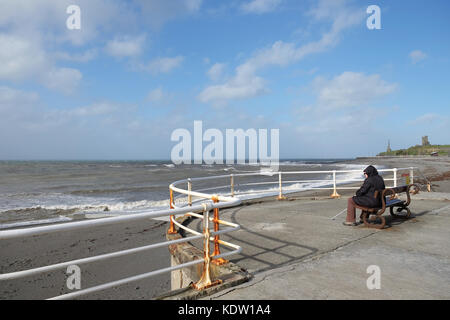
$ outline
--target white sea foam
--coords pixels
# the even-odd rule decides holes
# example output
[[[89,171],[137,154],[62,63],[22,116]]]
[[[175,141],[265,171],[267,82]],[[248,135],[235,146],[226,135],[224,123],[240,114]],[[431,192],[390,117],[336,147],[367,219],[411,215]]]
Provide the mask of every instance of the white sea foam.
[[[59,222],[64,222],[71,221],[72,219],[68,217],[64,216],[60,216],[57,218],[42,219],[38,220],[24,221],[16,222],[12,223],[0,224],[0,230],[3,229],[13,228],[27,226],[37,225],[54,223]]]
[[[53,210],[58,212],[48,212],[48,218],[56,220],[36,220],[36,223],[49,223],[69,220],[57,220],[59,219],[71,219],[72,215],[83,214],[88,218],[97,218],[105,216],[132,214],[169,209],[169,199],[157,200],[140,200],[132,201],[125,198],[109,197],[92,197],[61,193],[30,192],[25,193],[21,192],[12,196],[8,195],[3,197],[4,201],[0,205],[0,214],[6,211],[15,211],[34,209]],[[237,173],[249,173],[262,174],[261,178],[255,177],[249,178],[249,182],[259,183],[264,178],[272,177],[273,183],[256,186],[248,186],[236,185],[236,195],[244,200],[266,196],[274,196],[278,194],[278,176],[268,168],[248,168],[257,170],[249,171],[237,169],[230,165],[225,168],[216,169],[216,175],[223,174],[222,170]],[[332,174],[320,174],[320,176],[306,175],[286,175],[282,176],[283,181],[289,181],[308,180],[320,178],[329,180],[327,181],[297,182],[283,184],[283,193],[286,194],[318,188],[332,187]],[[362,171],[367,165],[345,164],[326,164],[327,169],[332,168],[339,170],[356,170],[358,171],[337,174],[338,184],[343,184],[358,180],[363,181]],[[144,166],[153,167],[144,170],[160,170],[167,171],[163,168],[174,168],[175,164],[149,164]],[[282,162],[293,166],[299,165],[314,169],[315,166],[322,166],[322,164],[307,164],[301,161]],[[181,206],[187,204],[187,197],[179,195],[176,199],[177,206]],[[214,193],[222,191],[227,196],[228,188],[217,188]],[[224,182],[210,180],[210,186],[218,185]],[[24,219],[32,218],[26,210],[23,215]],[[46,217],[44,212],[36,216],[37,219]],[[56,213],[63,218],[53,218]],[[35,222],[24,221],[25,225]],[[168,217],[158,219],[167,221]],[[203,167],[204,172],[211,171]],[[158,193],[164,192],[161,190],[154,190]],[[203,191],[208,194],[213,191]],[[153,196],[151,191],[148,196]],[[11,215],[11,212],[6,214]]]
[[[88,202],[73,204],[43,204],[27,207],[14,208],[15,211],[28,210],[36,210],[41,209],[48,210],[71,211],[75,211],[75,213],[118,212],[131,213],[142,210],[154,210],[168,208],[169,206],[169,199],[165,200],[146,200],[123,202],[106,201]],[[8,211],[7,209],[2,211]]]

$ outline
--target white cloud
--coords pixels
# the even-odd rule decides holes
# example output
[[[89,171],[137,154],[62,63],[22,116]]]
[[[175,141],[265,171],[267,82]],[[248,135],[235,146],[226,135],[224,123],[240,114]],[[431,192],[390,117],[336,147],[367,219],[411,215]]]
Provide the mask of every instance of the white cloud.
[[[89,49],[81,53],[56,52],[51,55],[57,60],[61,60],[75,62],[79,62],[83,63],[88,62],[98,57],[98,50],[94,48],[93,49]]]
[[[260,14],[269,12],[273,11],[280,5],[281,1],[282,0],[252,0],[252,1],[242,4],[240,8],[243,12],[248,13],[253,13]]]
[[[409,120],[404,122],[405,128],[415,128],[423,132],[426,130],[426,133],[431,136],[440,137],[442,142],[440,143],[447,143],[448,139],[450,139],[450,132],[448,129],[450,126],[450,116],[444,112],[438,113],[429,112],[416,117],[415,119]]]
[[[0,68],[0,79],[14,82],[35,81],[49,88],[65,93],[72,93],[78,85],[82,77],[81,71],[71,68],[60,68],[55,66],[51,60],[52,60],[41,47],[39,43],[35,42],[23,37],[12,35],[0,34],[0,43],[3,43],[0,47],[0,60],[3,64]]]
[[[301,123],[297,128],[297,132],[322,134],[332,132],[338,135],[353,135],[361,133],[366,133],[373,129],[376,119],[386,113],[386,108],[374,107],[380,99],[394,92],[398,86],[394,83],[389,83],[383,80],[378,74],[368,75],[361,73],[347,71],[330,79],[326,79],[322,77],[316,77],[310,86],[311,90],[315,97],[315,102],[311,105],[300,108],[295,112],[299,118]]]
[[[223,75],[226,64],[220,63],[216,63],[208,70],[207,74],[211,80],[216,81],[218,81],[222,76]]]
[[[85,124],[92,121],[98,125],[109,118],[123,119],[125,114],[129,114],[133,107],[127,105],[106,101],[95,102],[86,106],[71,108],[51,108],[42,104],[38,94],[15,89],[8,87],[0,86],[0,129],[11,127],[17,129],[24,129],[41,132],[61,127],[61,133],[65,127],[72,127]]]
[[[0,59],[1,63],[0,70],[0,79],[16,81],[21,81],[38,75],[42,70],[48,66],[48,60],[45,53],[39,45],[38,43],[29,40],[23,37],[0,33]]]
[[[0,5],[0,60],[3,64],[0,68],[0,80],[19,82],[35,82],[52,89],[67,93],[73,92],[82,77],[81,72],[73,67],[64,66],[64,62],[87,62],[96,58],[99,50],[92,47],[92,43],[98,47],[99,36],[109,35],[113,33],[124,34],[136,34],[139,18],[156,23],[160,25],[166,21],[188,14],[194,14],[200,10],[203,0],[176,0],[172,1],[154,0],[150,1],[138,0],[131,1],[89,0],[77,0],[77,4],[81,9],[81,30],[68,30],[66,23],[68,16],[66,10],[68,6],[74,4],[72,0],[41,0],[37,1],[19,0],[1,0]],[[135,36],[125,36],[113,38],[105,44],[104,52],[116,57],[136,57],[142,53],[145,40],[145,34]],[[137,69],[143,69],[153,74],[167,73],[180,65],[185,58],[178,56],[156,59]],[[73,47],[80,47],[80,50],[73,50]],[[146,10],[137,11],[140,7]]]
[[[265,86],[265,82],[261,77],[253,76],[248,78],[242,77],[237,77],[221,85],[216,85],[210,86],[203,90],[198,97],[202,102],[212,102],[215,104],[220,104],[224,101],[232,99],[245,99],[249,97],[254,97],[268,92]]]
[[[122,33],[135,28],[136,12],[131,9],[131,4],[124,1],[94,0],[78,0],[77,4],[81,9],[81,30],[69,30],[66,26],[66,20],[69,16],[66,11],[67,7],[74,2],[70,0],[41,0],[37,1],[17,0],[1,0],[0,5],[0,60],[3,64],[0,68],[0,80],[15,82],[34,82],[64,93],[72,93],[82,78],[81,71],[58,64],[65,62],[87,62],[97,57],[97,50],[93,48],[86,48],[78,53],[69,53],[73,46],[87,46],[100,35],[119,29]],[[136,47],[120,48],[112,46],[112,53],[125,55],[136,54],[140,49]]]
[[[47,87],[58,91],[67,94],[72,94],[77,88],[82,78],[81,72],[76,69],[68,68],[55,68],[48,71],[42,75],[41,82]]]
[[[434,113],[428,113],[423,115],[422,115],[413,120],[408,122],[409,125],[418,126],[429,125],[437,121],[443,117],[439,115]]]
[[[4,86],[0,86],[0,110],[2,119],[6,119],[10,117],[21,113],[24,108],[29,108],[36,104],[39,100],[39,96],[35,93],[30,93]]]
[[[164,97],[164,93],[162,88],[160,87],[157,88],[150,91],[147,97],[147,100],[151,102],[160,102]]]
[[[104,115],[110,114],[121,109],[119,105],[108,102],[98,102],[85,107],[80,107],[66,111],[64,111],[65,114],[70,116],[85,117]]]
[[[157,87],[149,92],[147,96],[147,101],[153,103],[151,104],[160,105],[164,105],[168,103],[171,99],[172,98],[172,94],[168,92],[161,87]]]
[[[105,49],[108,54],[115,57],[131,57],[140,55],[142,52],[142,48],[144,44],[146,36],[145,35],[141,35],[136,37],[125,36],[114,39],[107,42]]]
[[[157,74],[168,73],[172,71],[174,69],[180,66],[184,60],[184,56],[177,56],[175,57],[165,57],[157,58],[144,65],[140,65],[139,64],[138,69],[149,72],[150,73],[155,75]]]
[[[200,10],[203,0],[185,0],[184,3],[185,6],[188,12],[193,13],[191,12],[196,12]]]
[[[323,109],[338,109],[343,108],[364,106],[374,101],[391,93],[396,89],[397,85],[388,83],[380,78],[378,74],[370,75],[366,75],[362,73],[350,72],[344,72],[330,80],[327,80],[321,77],[316,77],[313,84],[313,88],[317,94],[317,105]]]
[[[312,121],[304,122],[300,122],[299,121],[300,125],[296,127],[296,132],[307,135],[316,134],[324,134],[332,132],[340,132],[349,130],[354,130],[359,127],[359,128],[367,126],[368,122],[366,117],[361,119],[358,115],[354,114],[345,114],[341,115],[332,117],[326,117],[315,119]]]
[[[258,70],[266,66],[271,65],[285,66],[293,60],[298,59],[301,52],[296,50],[294,44],[278,41],[271,47],[261,51],[253,57],[237,67],[235,76],[230,79],[223,84],[217,85],[212,85],[206,88],[200,93],[199,98],[202,102],[221,102],[232,99],[243,99],[260,95],[269,92],[265,87],[265,80],[255,74]]]
[[[426,59],[427,55],[423,52],[419,50],[413,50],[409,55],[410,58],[412,63],[415,64],[425,59]]]
[[[75,108],[57,108],[45,105],[36,93],[19,90],[8,87],[0,86],[0,136],[5,138],[0,140],[0,159],[37,159],[62,158],[66,159],[83,158],[101,158],[105,157],[116,158],[125,152],[133,152],[144,149],[152,139],[148,138],[142,139],[142,135],[148,134],[152,129],[152,125],[147,125],[137,134],[133,134],[131,127],[136,131],[134,124],[138,117],[135,113],[137,106],[106,101],[102,101]],[[135,144],[138,139],[145,140],[139,144],[129,148],[130,144]],[[117,144],[121,144],[120,153],[117,152]]]
[[[346,6],[346,1],[320,1],[317,8],[307,14],[317,21],[322,20],[330,21],[332,25],[330,30],[322,35],[320,39],[303,45],[298,46],[294,43],[289,43],[281,41],[277,41],[270,47],[259,51],[245,62],[236,68],[235,76],[227,80],[224,84],[207,86],[197,97],[203,102],[223,103],[231,99],[242,99],[254,97],[269,92],[264,86],[265,80],[255,75],[259,70],[271,66],[278,66],[283,67],[299,61],[305,57],[312,54],[322,52],[336,45],[339,41],[341,33],[346,29],[358,24],[364,19],[364,11],[352,8]]]
[[[70,54],[57,48],[64,43],[77,46],[84,45],[89,41],[95,39],[101,30],[120,24],[121,16],[128,16],[127,11],[123,10],[123,6],[106,0],[97,0],[93,1],[81,0],[76,3],[82,8],[82,26],[81,30],[72,31],[67,29],[66,24],[67,15],[66,8],[74,1],[66,0],[55,1],[51,0],[30,1],[22,0],[1,0],[0,5],[0,44],[0,60],[2,64],[0,68],[0,80],[15,82],[34,82],[51,89],[66,93],[70,93],[74,91],[82,77],[81,72],[75,69],[57,65],[57,61],[86,62],[95,58],[97,53],[95,49],[88,49],[79,54]]]
[[[41,0],[37,1],[19,0],[2,0],[0,3],[0,26],[5,27],[12,31],[25,35],[28,34],[30,39],[37,36],[42,37],[41,41],[67,42],[78,46],[83,45],[97,38],[100,33],[116,28],[123,30],[133,25],[135,13],[131,10],[126,2],[103,0],[79,0],[75,2],[81,9],[81,29],[76,31],[68,30],[66,26],[66,20],[69,15],[65,12],[68,6],[74,4],[74,1],[68,0]]]

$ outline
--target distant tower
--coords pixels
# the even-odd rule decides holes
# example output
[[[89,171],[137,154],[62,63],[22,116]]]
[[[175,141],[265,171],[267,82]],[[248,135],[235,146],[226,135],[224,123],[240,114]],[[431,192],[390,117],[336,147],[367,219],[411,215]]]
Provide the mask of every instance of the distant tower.
[[[428,136],[423,136],[422,139],[422,146],[429,146],[430,144],[429,139],[428,141]]]
[[[392,150],[390,146],[390,140],[388,140],[388,142],[387,151],[385,152],[392,152]]]

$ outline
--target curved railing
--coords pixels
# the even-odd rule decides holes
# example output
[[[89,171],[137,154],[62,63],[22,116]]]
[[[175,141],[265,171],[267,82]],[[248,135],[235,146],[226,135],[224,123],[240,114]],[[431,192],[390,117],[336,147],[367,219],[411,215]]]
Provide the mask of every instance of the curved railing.
[[[229,189],[229,192],[222,192],[225,201],[231,201],[236,196],[241,196],[251,194],[261,197],[279,194],[278,198],[282,199],[285,193],[291,193],[309,190],[333,190],[332,197],[338,197],[337,189],[350,190],[359,188],[359,186],[348,186],[349,183],[361,182],[365,180],[361,178],[349,178],[339,179],[338,174],[355,174],[355,176],[363,175],[361,170],[330,170],[326,171],[312,171],[260,172],[242,173],[223,175],[185,179],[174,182],[169,187],[170,190],[180,193],[180,196],[173,198],[170,203],[175,199],[183,195],[187,195],[187,204],[192,205],[192,197],[198,197],[202,199],[213,199],[213,194],[202,193],[199,191],[214,191]],[[383,169],[378,170],[381,174],[391,172],[393,177],[383,177],[386,182],[392,181],[392,187],[396,187],[399,179],[399,173],[405,170],[411,184],[414,182],[414,167],[403,168]],[[229,179],[229,184],[205,188],[194,191],[192,189],[194,182],[213,180],[220,180],[223,179]],[[304,175],[310,175],[327,174],[333,177],[329,179],[283,180],[283,176]],[[272,181],[259,182],[237,183],[236,179],[242,177],[277,177]],[[271,189],[255,190],[237,192],[235,187],[262,186],[275,185],[276,187]],[[293,188],[291,187],[287,190],[283,190],[283,185],[290,184],[298,184],[301,183],[307,183],[312,184],[306,187]],[[187,189],[183,189],[176,186],[183,184],[187,184]]]
[[[241,227],[236,224],[223,221],[219,221],[219,223],[228,225],[230,228],[216,232],[210,232],[208,224],[210,211],[225,207],[235,206],[241,203],[240,199],[229,199],[225,197],[218,197],[223,203],[213,203],[207,202],[187,207],[131,215],[97,219],[38,227],[9,230],[0,231],[0,240],[12,239],[16,239],[24,237],[63,231],[78,230],[100,226],[111,225],[135,221],[142,221],[151,218],[165,217],[170,216],[173,221],[182,228],[194,234],[193,236],[163,242],[135,248],[84,258],[78,259],[36,268],[8,273],[0,274],[0,281],[11,280],[64,268],[70,266],[95,262],[144,251],[180,243],[201,239],[208,240],[204,242],[209,246],[209,241],[220,234],[237,230]],[[192,266],[200,263],[209,264],[210,257],[207,254],[204,258],[134,276],[66,294],[51,298],[52,299],[69,299],[103,290],[135,281],[144,279],[161,274]],[[203,234],[188,228],[177,223],[173,217],[177,215],[188,214],[204,219],[207,223]],[[241,247],[221,240],[221,244],[232,248],[234,250],[222,254],[214,258],[221,258],[240,253]],[[197,284],[196,289],[202,289],[211,285],[210,278]],[[195,193],[195,195],[209,199],[209,195],[203,195],[199,193]],[[199,214],[201,212],[204,216]]]
[[[307,188],[292,188],[287,192],[295,192],[316,189],[333,190],[332,197],[339,197],[338,189],[356,189],[346,183],[361,181],[363,179],[351,179],[339,180],[336,174],[361,172],[361,170],[333,170],[331,171],[305,171],[243,173],[196,178],[190,178],[174,182],[169,186],[170,194],[170,209],[152,212],[60,224],[28,228],[0,231],[0,240],[14,239],[48,233],[72,230],[80,230],[97,226],[110,225],[161,217],[170,216],[170,224],[168,233],[177,233],[175,226],[188,232],[193,235],[150,245],[55,264],[11,273],[0,274],[0,281],[10,280],[63,268],[73,265],[84,264],[94,262],[180,243],[203,239],[204,258],[138,275],[58,296],[51,299],[70,299],[116,286],[203,263],[203,274],[200,280],[193,286],[197,289],[203,289],[214,284],[209,277],[209,269],[210,263],[221,264],[226,262],[225,257],[240,253],[242,248],[235,244],[220,239],[220,235],[241,229],[238,224],[225,221],[219,218],[219,210],[240,205],[242,201],[241,197],[247,192],[236,191],[236,187],[248,186],[279,185],[273,190],[251,191],[255,197],[262,197],[273,194],[278,195],[278,199],[284,199],[283,185],[297,183],[320,183],[322,186],[311,186]],[[179,223],[175,218],[180,215],[189,215],[203,220],[203,232],[199,232]],[[327,174],[332,175],[333,179],[311,180],[283,180],[283,175],[308,175],[310,174]],[[228,179],[230,184],[194,190],[192,188],[194,182]],[[392,172],[393,178],[385,178],[386,181],[393,181],[393,186],[397,187],[398,171],[409,170],[409,179],[413,182],[414,176],[413,167],[397,169],[382,169],[378,172]],[[235,179],[246,177],[263,177],[269,178],[275,176],[275,181],[250,182],[237,184]],[[176,200],[182,196],[187,197],[186,205],[182,206],[176,204]],[[206,193],[202,191],[221,190],[229,187],[229,191],[224,194],[216,193]],[[220,253],[220,244],[233,250],[224,253]],[[214,251],[211,255],[209,249],[210,241],[214,241]],[[214,223],[214,231],[210,231],[210,222]],[[187,184],[187,189],[180,188],[180,184]],[[210,210],[214,210],[214,217],[209,216]],[[220,230],[219,224],[228,227]],[[180,195],[174,198],[174,192]]]

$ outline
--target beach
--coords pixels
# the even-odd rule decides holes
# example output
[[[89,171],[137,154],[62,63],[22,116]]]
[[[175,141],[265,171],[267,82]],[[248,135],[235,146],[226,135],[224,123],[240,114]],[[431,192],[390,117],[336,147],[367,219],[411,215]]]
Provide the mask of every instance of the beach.
[[[148,220],[148,223],[129,223],[120,225],[91,228],[76,232],[59,232],[13,240],[1,240],[0,245],[0,263],[1,273],[17,271],[70,260],[77,259],[165,241],[165,233],[168,226],[166,221]],[[170,266],[170,257],[167,247],[81,266],[82,288],[86,288],[106,282],[112,281]],[[345,168],[362,168],[369,164],[391,168],[417,167],[426,178],[432,182],[432,190],[438,193],[450,193],[450,158],[433,158],[374,158],[358,159],[322,164],[321,167],[340,169]],[[67,276],[65,268],[62,270],[28,277],[18,280],[11,280],[0,283],[0,299],[43,299],[70,292],[66,285]],[[84,296],[83,299],[150,299],[170,290],[170,273]],[[328,196],[329,191],[309,191],[289,194],[292,199],[308,194]],[[208,167],[195,171],[195,176],[212,175],[218,172]],[[269,206],[275,210],[278,202],[274,201],[275,197],[271,197]],[[303,164],[301,168],[313,169],[314,164]],[[264,229],[264,221],[253,221],[262,227]],[[166,176],[172,168],[162,169]],[[423,178],[416,175],[415,180],[422,182]],[[189,171],[183,178],[187,178],[193,171]],[[288,170],[291,166],[285,166],[281,170]],[[244,255],[248,248],[243,244]],[[177,172],[177,177],[182,176],[183,172]],[[352,193],[347,190],[344,195]],[[167,184],[164,188],[168,193]],[[239,266],[240,257],[236,262]],[[320,209],[320,202],[316,202]]]
[[[164,241],[167,223],[161,221],[149,220],[125,225],[104,226],[78,231],[60,232],[10,240],[4,240],[0,241],[1,263],[1,273],[13,272],[112,252],[138,247]],[[83,265],[78,265],[81,270],[81,285],[82,289],[167,267],[170,261],[168,249],[164,247],[138,253]],[[38,275],[0,282],[0,299],[46,299],[72,292],[67,287],[66,282],[71,273],[67,273],[67,267],[56,271],[43,273]],[[170,289],[170,274],[168,273],[156,277],[91,294],[82,297],[85,299],[149,299]]]

